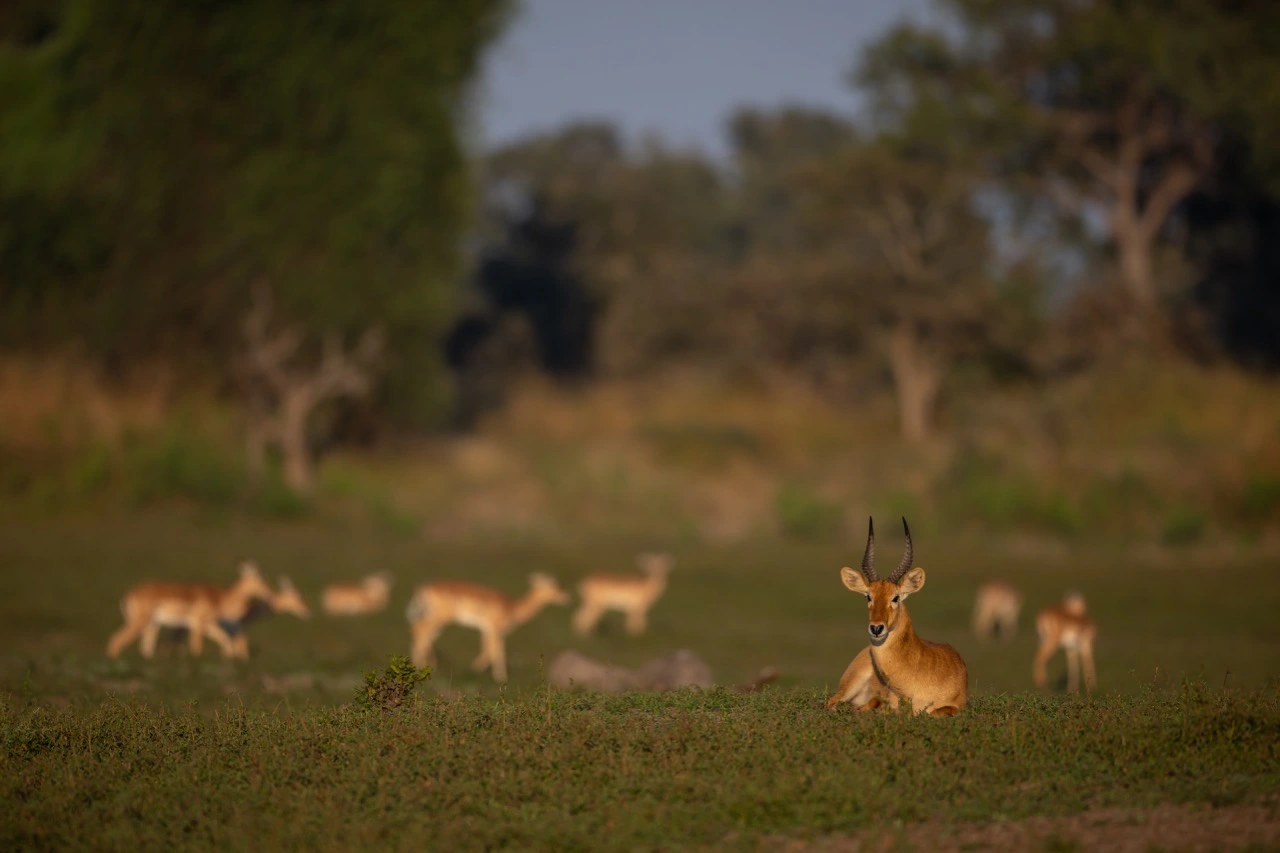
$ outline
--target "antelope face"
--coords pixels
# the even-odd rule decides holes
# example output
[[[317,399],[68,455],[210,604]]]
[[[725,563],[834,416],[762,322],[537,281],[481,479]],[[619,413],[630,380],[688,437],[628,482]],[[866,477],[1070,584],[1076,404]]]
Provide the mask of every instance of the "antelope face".
[[[244,561],[240,567],[240,575],[236,585],[241,592],[249,597],[270,601],[274,594],[270,587],[263,578],[256,564],[251,561]]]
[[[922,568],[911,568],[913,553],[910,531],[903,517],[905,543],[904,554],[897,568],[887,579],[880,579],[875,569],[875,548],[873,523],[869,520],[867,544],[860,571],[846,566],[841,569],[842,581],[847,588],[866,597],[869,613],[868,631],[871,645],[875,647],[883,645],[892,634],[901,612],[901,606],[907,596],[922,589],[926,576]]]
[[[551,604],[566,605],[570,603],[571,599],[570,595],[560,587],[557,580],[551,576],[540,572],[536,572],[530,575],[530,585],[541,599]]]
[[[884,580],[867,581],[860,571],[847,567],[841,569],[842,580],[847,588],[866,597],[869,616],[868,630],[871,646],[879,647],[886,642],[894,629],[906,597],[922,588],[925,581],[925,571],[917,567],[906,573],[900,582]]]
[[[301,595],[294,585],[287,578],[281,577],[279,590],[271,599],[272,609],[278,613],[288,613],[299,618],[305,619],[310,617],[310,611]]]

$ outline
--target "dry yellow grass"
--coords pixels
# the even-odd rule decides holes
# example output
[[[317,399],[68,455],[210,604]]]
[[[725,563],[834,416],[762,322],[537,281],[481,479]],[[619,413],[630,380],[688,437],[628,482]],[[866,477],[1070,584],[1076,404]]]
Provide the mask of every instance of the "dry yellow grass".
[[[115,442],[128,429],[157,429],[170,414],[175,385],[172,373],[159,364],[136,368],[126,380],[108,382],[99,371],[72,356],[38,358],[0,357],[0,410],[5,413],[2,436],[3,443],[15,449],[36,450],[56,449],[89,441]]]

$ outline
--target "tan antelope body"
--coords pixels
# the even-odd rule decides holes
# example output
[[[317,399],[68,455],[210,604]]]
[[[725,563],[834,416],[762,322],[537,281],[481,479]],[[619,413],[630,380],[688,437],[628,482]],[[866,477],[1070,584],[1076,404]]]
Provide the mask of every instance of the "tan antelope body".
[[[215,641],[227,657],[236,656],[236,650],[232,639],[219,620],[235,622],[242,618],[254,599],[269,601],[274,594],[262,578],[255,564],[245,561],[240,568],[240,576],[231,587],[186,583],[144,582],[130,589],[120,601],[125,624],[108,640],[107,655],[117,657],[128,644],[138,639],[143,657],[153,657],[161,629],[180,628],[188,630],[191,653],[201,654],[205,636]]]
[[[446,626],[456,624],[477,629],[481,635],[481,651],[471,666],[476,672],[491,668],[495,681],[502,683],[507,680],[505,637],[516,628],[528,621],[549,604],[566,605],[570,599],[554,578],[542,573],[532,573],[530,577],[530,589],[521,599],[514,599],[499,590],[468,582],[442,581],[420,586],[411,598],[405,615],[411,626],[412,641],[411,656],[414,664],[421,667],[434,661],[433,644]]]
[[[625,614],[627,632],[633,635],[641,635],[646,629],[648,612],[665,591],[673,564],[668,554],[644,554],[637,559],[643,575],[637,576],[616,575],[601,573],[588,576],[578,585],[582,603],[573,616],[573,627],[578,634],[586,635],[592,632],[607,611],[616,610]]]
[[[389,574],[380,572],[353,583],[336,583],[325,587],[322,593],[322,605],[325,611],[331,615],[357,615],[377,612],[385,608],[388,602],[392,580]]]
[[[874,533],[870,521],[867,545],[860,571],[847,567],[841,569],[842,581],[848,589],[866,596],[868,602],[870,645],[856,656],[846,669],[837,690],[825,703],[828,710],[842,702],[851,701],[858,710],[869,710],[885,704],[896,710],[902,701],[908,702],[915,714],[928,713],[933,716],[952,716],[967,704],[968,677],[964,661],[952,646],[921,639],[916,633],[904,600],[924,586],[925,574],[922,568],[911,568],[912,546],[908,526],[903,518],[906,539],[905,554],[899,566],[887,580],[879,579],[874,567]]]
[[[976,594],[972,624],[975,635],[983,639],[989,638],[998,632],[1001,638],[1007,641],[1012,639],[1016,633],[1021,604],[1021,596],[1013,587],[1003,581],[993,580],[982,585]]]
[[[1086,614],[1085,600],[1078,592],[1066,596],[1061,604],[1046,608],[1039,613],[1036,622],[1040,643],[1033,665],[1033,680],[1038,687],[1044,687],[1047,682],[1046,664],[1060,646],[1064,650],[1067,664],[1068,690],[1075,693],[1079,688],[1079,675],[1083,664],[1084,679],[1086,691],[1091,692],[1096,683],[1093,649],[1096,632],[1095,622]]]

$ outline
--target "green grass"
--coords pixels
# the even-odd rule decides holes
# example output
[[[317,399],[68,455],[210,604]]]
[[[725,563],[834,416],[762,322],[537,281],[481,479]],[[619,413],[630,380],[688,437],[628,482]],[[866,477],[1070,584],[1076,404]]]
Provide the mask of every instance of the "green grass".
[[[163,702],[212,701],[233,692],[249,700],[263,694],[264,677],[313,681],[315,689],[290,691],[289,701],[325,703],[348,696],[351,683],[394,653],[408,653],[409,633],[402,614],[413,586],[433,578],[469,579],[520,594],[531,571],[550,571],[570,591],[589,571],[631,571],[636,551],[653,547],[654,539],[501,537],[445,542],[387,531],[380,525],[320,516],[279,523],[237,514],[155,509],[133,514],[88,513],[52,518],[35,513],[0,512],[0,690],[75,702],[126,690]],[[928,585],[910,600],[911,613],[924,638],[952,643],[968,661],[975,694],[1028,690],[1035,643],[1032,613],[1072,588],[1083,591],[1098,626],[1099,690],[1130,693],[1155,680],[1200,677],[1241,687],[1259,687],[1280,672],[1280,636],[1274,628],[1280,593],[1274,555],[1262,549],[1224,551],[1211,545],[1125,551],[1054,546],[1026,553],[1005,548],[999,540],[917,536],[917,562],[928,570]],[[539,667],[565,648],[633,667],[674,648],[689,647],[707,659],[721,683],[745,682],[766,664],[781,667],[783,686],[816,689],[833,687],[847,661],[865,644],[866,608],[839,580],[838,568],[858,561],[862,545],[825,539],[761,540],[728,547],[691,543],[675,549],[676,565],[668,591],[651,612],[649,634],[628,638],[616,613],[606,617],[600,635],[581,640],[570,632],[571,607],[550,607],[509,637],[508,656],[514,686],[539,685]],[[323,584],[387,569],[396,577],[388,610],[359,619],[275,617],[251,626],[252,660],[224,663],[210,645],[201,659],[190,659],[180,645],[165,645],[151,662],[130,648],[118,662],[104,657],[105,639],[120,625],[119,598],[130,585],[147,578],[231,582],[239,558],[257,559],[269,579],[288,574],[314,607]],[[1012,642],[980,643],[967,630],[973,594],[981,581],[1001,576],[1024,591],[1022,628]],[[492,681],[467,669],[479,646],[475,631],[453,626],[442,637],[435,683],[494,696]],[[883,566],[896,564],[898,537],[889,524],[878,543]],[[1062,655],[1050,662],[1050,679],[1062,679]]]
[[[720,691],[604,697],[535,689],[497,698],[428,699],[397,712],[368,714],[350,708],[268,711],[223,704],[211,714],[110,701],[86,709],[5,708],[0,726],[0,802],[6,803],[0,835],[2,849],[484,849],[624,850],[686,848],[757,849],[762,839],[843,834],[928,821],[1009,820],[1036,814],[1067,815],[1094,807],[1146,808],[1164,802],[1208,802],[1219,806],[1264,800],[1280,788],[1280,690],[1220,692],[1201,685],[1091,701],[1027,696],[987,696],[956,720],[822,711],[817,692],[773,689],[747,698]]]
[[[630,571],[635,553],[653,542],[584,534],[580,539],[500,537],[444,542],[322,513],[281,523],[241,514],[169,509],[47,517],[29,509],[0,513],[0,848],[475,849],[498,846],[557,849],[757,848],[772,838],[806,838],[933,821],[997,821],[1110,807],[1145,809],[1161,802],[1246,803],[1280,794],[1279,582],[1273,553],[1197,545],[1124,551],[917,535],[917,562],[928,570],[928,584],[909,604],[922,636],[954,644],[968,662],[973,701],[954,721],[824,712],[819,705],[865,637],[866,605],[839,583],[838,568],[860,558],[860,542],[764,539],[727,548],[689,542],[678,548],[669,590],[651,613],[649,634],[629,638],[615,614],[588,640],[571,634],[568,608],[549,608],[508,638],[512,684],[504,690],[466,668],[478,649],[475,631],[450,627],[441,638],[439,665],[408,708],[361,714],[350,703],[363,675],[409,647],[403,609],[413,586],[433,578],[466,578],[520,593],[533,570],[553,572],[569,590],[589,571]],[[269,578],[289,574],[315,607],[322,584],[387,569],[397,578],[387,611],[354,619],[274,617],[250,627],[251,660],[223,662],[211,645],[198,660],[174,643],[146,662],[132,649],[115,662],[102,654],[124,590],[143,578],[231,581],[238,558],[255,558]],[[748,680],[765,664],[781,667],[782,679],[760,696],[714,691],[613,698],[546,690],[543,667],[564,648],[631,667],[680,646],[705,656],[722,685]],[[1099,691],[1091,701],[1031,689],[1032,613],[1070,588],[1083,590],[1098,626]],[[1012,642],[980,643],[967,630],[976,585],[995,575],[1015,583],[1026,599],[1021,631]],[[895,565],[899,543],[890,523],[878,541],[882,566]],[[1049,672],[1060,690],[1063,673],[1059,656]]]

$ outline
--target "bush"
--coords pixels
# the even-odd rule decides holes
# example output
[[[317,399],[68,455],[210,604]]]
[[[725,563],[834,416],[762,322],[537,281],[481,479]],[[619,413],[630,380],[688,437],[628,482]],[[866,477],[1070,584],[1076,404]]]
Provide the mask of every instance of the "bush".
[[[375,669],[365,673],[364,682],[355,692],[353,703],[362,710],[388,712],[406,705],[418,683],[428,679],[432,673],[430,668],[417,669],[406,657],[394,655],[389,658],[388,666],[380,676]]]
[[[1265,521],[1276,515],[1280,510],[1280,476],[1255,474],[1247,482],[1241,496],[1240,507],[1244,516],[1251,521]]]
[[[303,517],[309,512],[311,505],[308,498],[293,491],[273,471],[263,482],[254,495],[250,505],[251,509],[264,516],[275,519],[291,519]]]
[[[1207,525],[1207,520],[1204,512],[1192,507],[1179,507],[1171,512],[1166,520],[1162,534],[1162,539],[1165,544],[1173,546],[1189,545],[1201,539],[1205,532]]]
[[[759,458],[764,449],[758,435],[749,429],[736,425],[698,424],[685,424],[676,426],[654,425],[641,429],[641,437],[654,448],[656,454],[662,461],[675,467],[702,470],[717,470],[742,457]]]
[[[775,508],[781,529],[785,535],[800,539],[813,539],[833,536],[838,533],[843,513],[840,506],[822,499],[803,487],[792,485],[782,487],[776,496]]]
[[[71,469],[69,479],[69,492],[76,497],[88,497],[100,491],[111,480],[111,458],[107,447],[100,443],[94,443],[76,461]]]
[[[398,534],[411,535],[416,534],[422,526],[416,517],[400,511],[387,499],[381,496],[376,496],[369,499],[368,508],[371,516],[375,522],[388,530]]]
[[[241,494],[243,482],[242,472],[216,446],[174,431],[154,442],[136,446],[128,461],[128,478],[130,494],[135,503],[144,504],[171,497],[187,497],[210,505],[221,506],[233,503]]]

